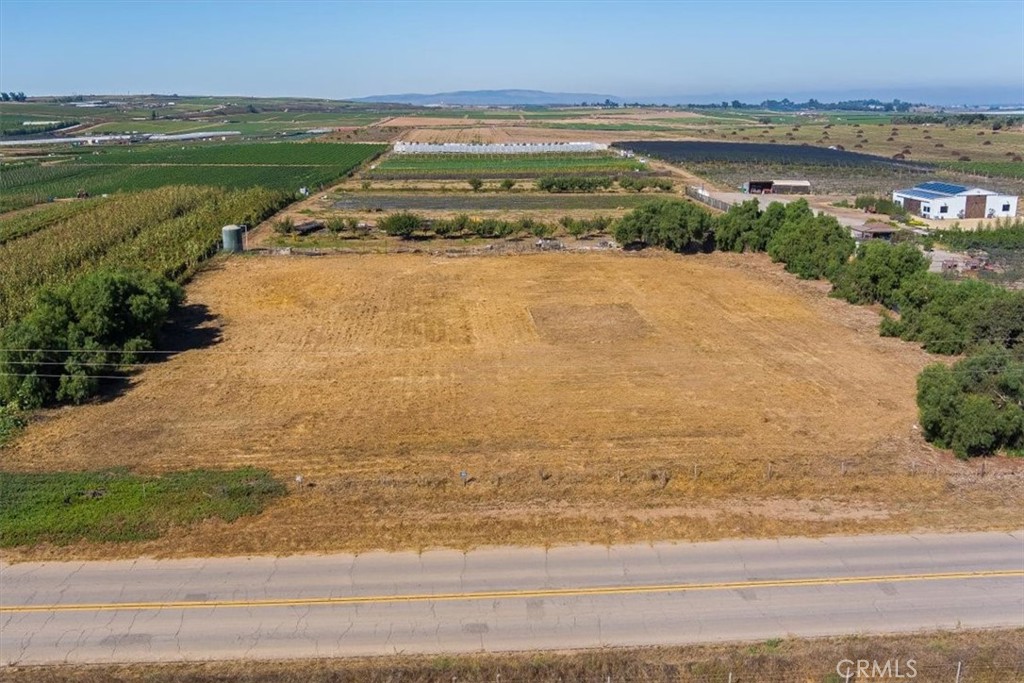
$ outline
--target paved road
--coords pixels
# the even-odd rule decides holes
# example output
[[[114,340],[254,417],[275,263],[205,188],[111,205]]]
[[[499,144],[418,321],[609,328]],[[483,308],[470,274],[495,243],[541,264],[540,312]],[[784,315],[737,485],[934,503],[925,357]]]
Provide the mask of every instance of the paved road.
[[[488,549],[473,551],[319,556],[0,565],[0,659],[2,663],[107,662],[363,655],[390,653],[456,652],[669,644],[962,627],[1024,626],[1024,531],[1012,533],[799,539],[552,549]]]

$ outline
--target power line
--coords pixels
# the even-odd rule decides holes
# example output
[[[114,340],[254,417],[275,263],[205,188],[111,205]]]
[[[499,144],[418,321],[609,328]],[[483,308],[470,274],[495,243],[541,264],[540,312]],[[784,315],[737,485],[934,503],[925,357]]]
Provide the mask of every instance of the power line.
[[[263,372],[241,378],[236,375],[222,378],[226,380],[242,380],[255,383],[296,384],[330,383],[335,384],[369,384],[388,385],[400,382],[446,381],[464,385],[473,384],[491,384],[510,379],[493,376],[507,373],[493,373],[488,376],[467,376],[453,370],[446,370],[442,373],[375,377],[328,376],[312,377],[297,377],[293,375],[268,375]],[[55,371],[61,367],[67,367],[62,363],[48,363],[54,370],[49,373],[0,371],[0,376],[53,378],[80,377],[95,379],[124,379],[143,376],[127,372],[117,375],[95,374],[76,372],[74,367],[62,373]],[[952,372],[962,375],[968,375],[976,371],[989,372],[1002,369],[998,377],[1007,378],[1024,377],[1024,367],[1003,368],[997,364],[978,367],[965,368],[948,367]],[[604,379],[630,377],[649,377],[651,373],[644,369],[615,371],[598,371],[593,374],[593,381],[598,382]],[[528,381],[544,381],[563,380],[570,377],[579,377],[581,373],[570,370],[561,372],[550,372],[541,376],[524,378]],[[92,367],[110,366],[111,371],[124,367],[138,368],[162,366],[150,363],[124,364],[93,364]],[[519,365],[508,368],[508,374],[518,370],[532,370],[562,366],[544,364],[540,365]],[[186,368],[176,368],[178,375],[164,379],[198,381],[196,376],[188,376]],[[8,363],[13,367],[20,369],[36,364],[28,363]],[[400,372],[410,368],[392,368],[391,372]],[[685,375],[680,375],[668,379],[684,379]],[[729,363],[734,368],[744,364]],[[286,368],[281,368],[286,372],[292,372]],[[78,367],[87,366],[80,363]]]
[[[102,349],[73,348],[69,349],[51,348],[5,348],[0,351],[23,353],[109,353],[152,355],[170,355],[196,351],[218,354],[243,355],[293,354],[350,356],[361,355],[364,351],[326,351],[306,349],[283,349],[279,350],[259,349],[233,351],[196,347],[182,349],[160,350],[153,349],[143,350]],[[899,337],[880,336],[875,339],[896,339],[910,343],[930,344],[939,343],[1003,342],[1016,338],[1013,334],[1003,336],[981,337],[968,336],[920,340],[903,340]],[[379,347],[373,347],[382,351],[391,351],[395,349]],[[790,342],[790,348],[801,350]],[[1024,337],[1020,337],[1021,344],[1024,344]],[[613,346],[610,342],[601,346]]]

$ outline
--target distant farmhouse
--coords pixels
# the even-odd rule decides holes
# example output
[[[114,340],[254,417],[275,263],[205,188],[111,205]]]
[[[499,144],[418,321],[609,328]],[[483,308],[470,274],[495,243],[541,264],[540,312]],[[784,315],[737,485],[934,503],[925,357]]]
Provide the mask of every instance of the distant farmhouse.
[[[988,190],[940,182],[926,182],[908,189],[899,190],[893,193],[893,201],[902,206],[910,213],[929,219],[956,219],[1009,217],[1016,216],[1018,201],[1016,196],[1001,194]]]

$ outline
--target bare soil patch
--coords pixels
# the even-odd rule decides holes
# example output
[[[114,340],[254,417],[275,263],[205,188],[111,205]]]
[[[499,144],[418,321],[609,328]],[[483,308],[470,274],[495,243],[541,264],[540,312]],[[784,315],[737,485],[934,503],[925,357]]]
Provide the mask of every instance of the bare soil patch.
[[[616,343],[641,339],[649,334],[650,327],[631,304],[626,303],[584,305],[546,304],[531,307],[530,312],[534,325],[541,339],[554,344],[580,345]]]
[[[112,547],[33,548],[20,557],[274,553],[494,544],[541,544],[949,529],[1016,528],[1024,500],[1021,461],[959,462],[925,444],[916,429],[915,377],[934,358],[907,343],[877,336],[877,312],[827,298],[824,284],[800,282],[758,255],[593,254],[460,258],[397,254],[309,258],[253,257],[220,260],[188,288],[189,299],[211,311],[220,343],[187,351],[139,372],[128,391],[105,402],[46,412],[2,456],[7,470],[39,471],[127,466],[142,472],[245,465],[264,466],[288,481],[302,474],[304,485],[257,517],[175,531],[158,541]]]

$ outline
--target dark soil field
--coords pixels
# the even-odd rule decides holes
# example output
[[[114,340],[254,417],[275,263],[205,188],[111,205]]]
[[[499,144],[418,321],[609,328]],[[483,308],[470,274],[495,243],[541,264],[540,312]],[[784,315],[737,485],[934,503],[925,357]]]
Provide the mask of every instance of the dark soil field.
[[[678,163],[710,162],[800,164],[828,165],[846,167],[870,167],[877,166],[916,169],[928,169],[930,165],[892,160],[873,155],[805,145],[732,142],[688,141],[625,141],[613,144],[616,147]]]

